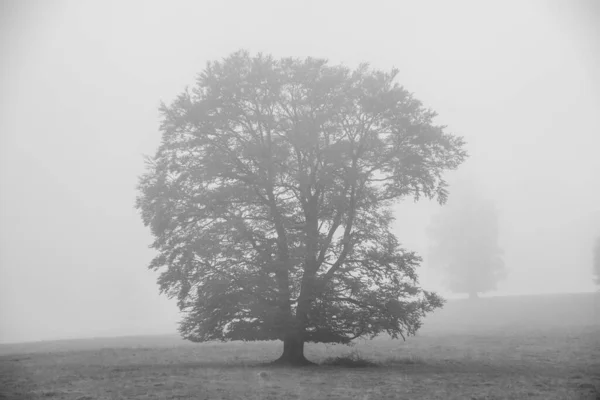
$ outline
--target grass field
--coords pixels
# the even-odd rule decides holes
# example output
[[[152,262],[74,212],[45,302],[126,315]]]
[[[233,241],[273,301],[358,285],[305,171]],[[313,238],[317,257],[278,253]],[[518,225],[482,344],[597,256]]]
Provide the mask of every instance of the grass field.
[[[341,346],[308,345],[306,353],[310,360],[320,363],[331,357],[352,353],[378,363],[376,367],[350,368],[323,366],[296,368],[266,367],[260,363],[275,359],[281,350],[281,343],[272,342],[191,344],[173,336],[155,336],[31,343],[0,346],[0,399],[295,399],[599,399],[600,389],[600,304],[598,294],[484,298],[476,302],[452,301],[442,310],[428,318],[421,332],[405,342],[386,338],[358,342],[353,347]]]

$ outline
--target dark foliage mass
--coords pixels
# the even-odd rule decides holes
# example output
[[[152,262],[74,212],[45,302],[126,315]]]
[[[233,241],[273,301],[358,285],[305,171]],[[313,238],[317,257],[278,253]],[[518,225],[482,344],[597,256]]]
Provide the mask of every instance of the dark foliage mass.
[[[403,248],[390,230],[393,217],[390,206],[398,199],[428,197],[444,202],[447,196],[442,172],[457,168],[466,157],[462,139],[445,132],[444,127],[433,125],[434,112],[427,109],[406,90],[393,81],[398,71],[381,72],[362,65],[353,70],[318,59],[275,58],[238,52],[221,61],[209,63],[193,87],[183,92],[170,106],[162,105],[162,142],[156,154],[147,160],[147,170],[140,180],[137,207],[156,240],[151,246],[159,252],[149,267],[161,271],[159,282],[162,291],[176,298],[185,316],[179,328],[184,337],[195,341],[284,339],[284,353],[301,356],[304,341],[347,343],[355,338],[386,332],[395,337],[416,333],[424,314],[443,304],[437,295],[419,288],[416,270],[421,258]]]

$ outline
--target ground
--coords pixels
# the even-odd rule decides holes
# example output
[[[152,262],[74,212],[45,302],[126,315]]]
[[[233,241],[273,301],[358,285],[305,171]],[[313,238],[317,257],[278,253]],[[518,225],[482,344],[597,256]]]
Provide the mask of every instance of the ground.
[[[481,299],[480,303],[452,302],[445,311],[428,319],[420,334],[405,341],[386,338],[358,342],[352,347],[342,346],[308,345],[306,353],[310,360],[320,362],[332,357],[352,352],[380,364],[377,368],[348,368],[323,366],[299,368],[266,367],[260,363],[275,359],[281,351],[281,343],[272,342],[192,344],[171,336],[101,339],[0,346],[0,399],[201,399],[529,399],[600,399],[600,318],[597,295],[585,297],[571,298],[526,299],[509,306],[510,300]]]

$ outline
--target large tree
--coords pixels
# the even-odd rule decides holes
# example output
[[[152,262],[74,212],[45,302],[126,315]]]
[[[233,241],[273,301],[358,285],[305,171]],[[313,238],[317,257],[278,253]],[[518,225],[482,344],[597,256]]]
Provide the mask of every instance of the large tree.
[[[495,289],[499,280],[505,277],[506,273],[504,262],[502,256],[503,252],[498,243],[498,216],[493,202],[483,196],[477,188],[471,181],[463,180],[452,186],[452,197],[446,206],[436,215],[432,219],[428,231],[430,239],[430,246],[428,263],[434,267],[440,268],[443,274],[447,288],[456,293],[467,293],[470,298],[477,298],[479,293],[483,293]]]
[[[353,70],[318,59],[276,59],[265,55],[251,56],[242,50],[218,62],[209,62],[193,88],[185,90],[170,106],[162,104],[162,141],[155,155],[147,160],[147,171],[140,179],[137,206],[155,238],[152,247],[158,251],[149,268],[162,271],[158,281],[162,292],[176,298],[185,316],[179,327],[183,337],[193,341],[228,340],[283,340],[282,363],[307,364],[303,351],[305,342],[348,343],[357,337],[372,337],[384,331],[394,337],[414,334],[421,325],[421,317],[443,304],[437,294],[419,288],[416,270],[421,258],[402,248],[390,229],[393,218],[390,206],[401,198],[426,196],[444,202],[447,196],[442,172],[457,168],[466,157],[462,139],[433,124],[434,114],[394,81],[397,71],[383,72],[362,65]]]

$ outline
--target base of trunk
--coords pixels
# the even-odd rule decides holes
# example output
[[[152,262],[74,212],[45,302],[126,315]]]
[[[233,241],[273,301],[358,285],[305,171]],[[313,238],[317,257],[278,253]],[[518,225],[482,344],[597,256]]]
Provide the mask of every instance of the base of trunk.
[[[287,358],[282,356],[276,360],[272,361],[269,365],[282,366],[292,366],[296,367],[307,366],[314,366],[319,365],[307,359],[303,356],[298,358],[292,359]]]
[[[305,358],[304,353],[304,341],[297,339],[293,337],[287,337],[284,341],[284,345],[283,354],[276,360],[271,363],[273,365],[298,366],[305,366],[318,365]]]

